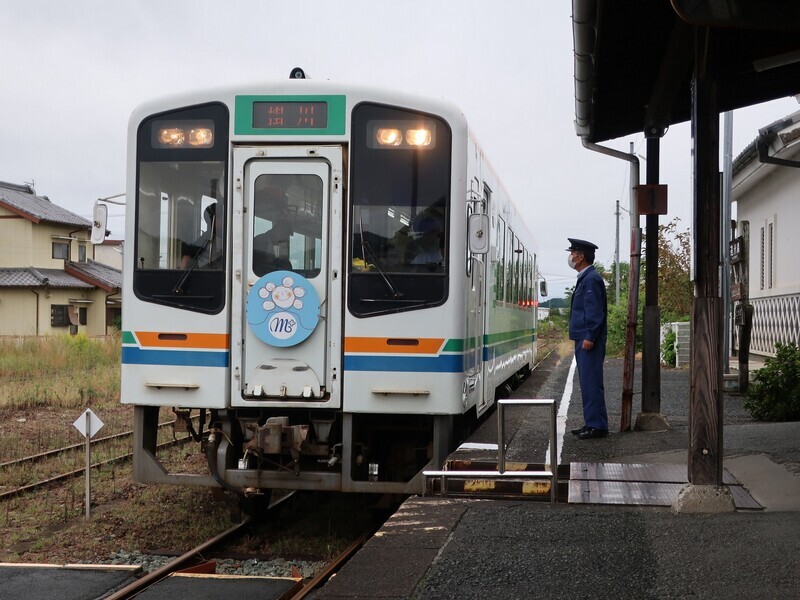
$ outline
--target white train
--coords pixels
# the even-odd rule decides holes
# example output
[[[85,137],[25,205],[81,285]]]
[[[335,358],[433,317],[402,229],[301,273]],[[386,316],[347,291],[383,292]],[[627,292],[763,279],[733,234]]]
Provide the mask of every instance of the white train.
[[[458,109],[449,103],[383,90],[292,78],[284,82],[199,92],[146,104],[132,114],[129,129],[123,306],[122,403],[135,405],[134,473],[138,481],[220,486],[246,494],[280,488],[397,493],[421,493],[423,468],[437,468],[470,426],[493,405],[498,388],[521,382],[536,360],[537,262],[534,242]],[[156,447],[158,413],[161,406],[173,407],[181,420],[200,415],[196,437],[208,459],[209,475],[170,473],[160,461]]]

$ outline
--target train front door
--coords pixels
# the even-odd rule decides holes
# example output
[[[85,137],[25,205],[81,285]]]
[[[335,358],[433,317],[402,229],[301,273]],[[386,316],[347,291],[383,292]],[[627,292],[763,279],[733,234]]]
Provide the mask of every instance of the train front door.
[[[232,328],[234,343],[241,340],[239,365],[233,365],[234,388],[232,406],[252,406],[262,402],[279,402],[297,406],[313,404],[332,408],[340,406],[338,387],[341,333],[336,316],[341,312],[341,237],[330,232],[341,232],[342,182],[342,148],[338,146],[283,146],[262,148],[237,148],[234,152],[234,216],[233,257],[241,257],[239,274],[235,265],[232,298],[234,310]],[[241,329],[241,336],[237,337],[237,323]]]

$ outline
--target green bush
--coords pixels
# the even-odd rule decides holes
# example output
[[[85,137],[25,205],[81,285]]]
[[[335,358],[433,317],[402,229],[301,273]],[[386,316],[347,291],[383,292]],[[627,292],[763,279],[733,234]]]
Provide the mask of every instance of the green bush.
[[[628,296],[621,296],[619,304],[608,303],[608,333],[606,353],[610,356],[623,356],[625,349],[625,342],[627,333],[628,301]],[[644,300],[643,292],[639,297],[638,306],[638,320],[635,343],[636,347],[635,351],[639,353],[642,349],[642,331]]]
[[[671,328],[665,335],[661,347],[661,353],[662,363],[667,366],[674,367],[676,366],[676,360],[677,356],[676,345],[677,333]]]
[[[786,344],[776,343],[776,357],[767,359],[764,367],[756,371],[752,382],[747,391],[747,398],[744,402],[744,406],[752,415],[755,419],[763,421],[789,421],[800,420],[800,351],[795,343]]]

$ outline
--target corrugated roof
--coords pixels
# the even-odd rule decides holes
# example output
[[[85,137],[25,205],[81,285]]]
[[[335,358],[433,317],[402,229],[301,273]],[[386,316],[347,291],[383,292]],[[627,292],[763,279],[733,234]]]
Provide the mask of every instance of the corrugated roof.
[[[34,190],[29,185],[19,185],[0,181],[0,204],[4,205],[11,210],[34,221],[41,221],[78,227],[87,229],[91,229],[92,225],[91,221],[73,213],[51,202],[47,197],[36,195]]]
[[[112,289],[120,289],[122,285],[122,275],[121,271],[110,266],[89,259],[86,263],[75,262],[71,262],[67,264],[67,269],[83,279],[89,279],[109,291]]]
[[[58,269],[37,269],[29,266],[28,268],[0,268],[0,288],[6,287],[55,288],[88,289],[95,287],[89,283],[85,282]]]

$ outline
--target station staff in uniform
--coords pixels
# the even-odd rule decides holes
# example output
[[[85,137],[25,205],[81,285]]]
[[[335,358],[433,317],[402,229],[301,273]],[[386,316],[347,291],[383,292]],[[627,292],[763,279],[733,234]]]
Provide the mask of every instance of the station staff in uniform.
[[[577,364],[583,405],[584,426],[571,432],[580,439],[602,438],[608,435],[608,420],[604,394],[603,369],[607,336],[607,299],[604,281],[593,266],[597,246],[590,242],[578,239],[568,238],[570,244],[568,262],[569,266],[579,272],[572,296],[569,326],[569,338],[575,342],[575,356]]]

